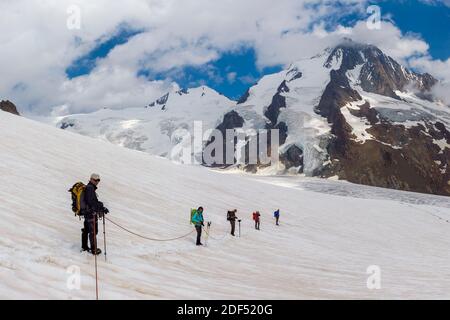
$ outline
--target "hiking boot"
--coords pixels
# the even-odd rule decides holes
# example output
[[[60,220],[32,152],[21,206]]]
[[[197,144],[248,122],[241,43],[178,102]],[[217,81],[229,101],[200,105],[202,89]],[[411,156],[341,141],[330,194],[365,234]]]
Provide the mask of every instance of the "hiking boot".
[[[81,253],[82,252],[88,251],[89,253],[90,249],[89,247],[82,247],[81,249]]]
[[[202,243],[198,243],[195,245],[199,246],[203,246],[203,244]]]
[[[100,255],[102,251],[100,251],[102,250],[98,248],[94,251],[95,250],[90,250],[88,251],[94,255]]]

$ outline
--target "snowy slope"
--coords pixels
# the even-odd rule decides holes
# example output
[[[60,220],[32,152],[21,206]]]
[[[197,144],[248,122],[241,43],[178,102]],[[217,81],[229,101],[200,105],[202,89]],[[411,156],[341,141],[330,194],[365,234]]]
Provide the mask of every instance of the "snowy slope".
[[[240,298],[274,299],[325,298],[450,298],[450,224],[438,218],[450,219],[450,203],[448,198],[357,186],[347,183],[292,177],[272,178],[216,172],[201,167],[176,165],[167,160],[92,139],[0,112],[2,135],[0,142],[0,231],[0,298],[49,299],[91,299],[95,297],[93,256],[79,253],[81,223],[70,213],[68,187],[95,171],[103,175],[99,195],[111,211],[110,218],[135,231],[151,237],[165,238],[175,237],[189,232],[188,209],[202,204],[206,210],[206,219],[214,222],[207,248],[194,247],[194,236],[168,243],[151,242],[136,237],[107,224],[109,262],[99,259],[100,299],[150,299],[173,298],[227,299]],[[242,238],[223,237],[228,228],[224,213],[230,208],[236,208],[243,219]],[[380,265],[382,273],[382,289],[373,291],[366,289],[366,268],[371,265]],[[82,275],[81,290],[70,291],[66,286],[68,266],[80,266]],[[262,213],[262,230],[258,232],[252,229],[250,213],[258,208]],[[281,227],[275,228],[270,212],[278,208],[282,210]]]
[[[280,151],[283,152],[293,145],[297,146],[304,152],[304,166],[303,171],[309,176],[325,161],[326,155],[323,144],[324,139],[328,139],[331,128],[326,119],[315,113],[314,107],[318,105],[326,86],[330,80],[330,72],[340,68],[341,62],[339,58],[334,59],[328,64],[326,63],[332,50],[328,49],[320,54],[313,57],[297,61],[288,68],[276,74],[263,77],[256,85],[250,88],[248,99],[236,107],[236,111],[243,117],[246,122],[244,128],[264,128],[267,120],[265,116],[266,111],[278,89],[283,82],[289,89],[280,94],[286,98],[286,106],[281,109],[277,122],[285,122],[290,131],[287,139]],[[259,119],[257,126],[254,122],[254,118]]]
[[[186,130],[193,135],[194,121],[201,121],[205,130],[217,127],[220,116],[229,111],[233,102],[210,88],[204,86],[187,90],[180,90],[171,92],[144,108],[131,108],[119,110],[104,109],[97,112],[56,118],[51,120],[57,127],[88,136],[98,138],[125,147],[169,158],[173,146],[179,143],[180,136],[176,134],[178,130],[182,136],[182,130]]]

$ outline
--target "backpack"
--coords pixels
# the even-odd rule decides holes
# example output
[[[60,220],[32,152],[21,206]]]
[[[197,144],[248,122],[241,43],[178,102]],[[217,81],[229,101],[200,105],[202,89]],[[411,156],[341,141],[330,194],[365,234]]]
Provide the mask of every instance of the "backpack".
[[[72,202],[72,210],[75,214],[75,216],[81,216],[86,208],[86,206],[84,198],[84,193],[86,186],[81,182],[77,182],[68,192],[72,193],[71,194]]]
[[[255,211],[253,214],[253,220],[256,221],[257,217],[257,215]]]
[[[196,215],[197,210],[195,209],[191,209],[190,216],[190,224],[195,224],[193,220],[195,213]]]

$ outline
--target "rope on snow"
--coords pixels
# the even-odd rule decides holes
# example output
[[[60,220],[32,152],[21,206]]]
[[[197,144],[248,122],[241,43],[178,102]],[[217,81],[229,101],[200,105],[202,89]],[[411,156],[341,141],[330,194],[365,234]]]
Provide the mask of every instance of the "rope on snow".
[[[189,233],[179,237],[167,239],[159,239],[147,237],[132,231],[124,227],[117,223],[106,217],[104,218],[107,219],[107,220],[117,227],[131,234],[141,238],[144,239],[151,241],[166,242],[178,240],[183,238],[187,237],[192,234],[195,230],[191,230]]]

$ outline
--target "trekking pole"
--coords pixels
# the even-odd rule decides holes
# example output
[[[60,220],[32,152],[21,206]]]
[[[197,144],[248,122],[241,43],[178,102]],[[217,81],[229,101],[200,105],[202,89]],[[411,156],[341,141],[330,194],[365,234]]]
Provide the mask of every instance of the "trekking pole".
[[[93,225],[93,229],[94,247],[94,251],[95,269],[95,273],[96,291],[96,300],[99,300],[98,287],[98,277],[97,258],[97,248],[96,229],[96,222],[97,216],[98,215],[94,214]]]
[[[241,220],[238,220],[239,226],[239,237],[241,237]]]
[[[107,261],[107,257],[106,244],[106,223],[105,221],[106,219],[104,214],[103,219],[103,227],[104,243],[104,250],[105,262]]]

